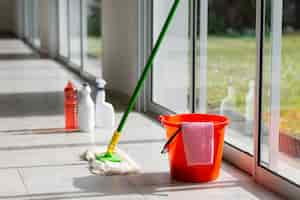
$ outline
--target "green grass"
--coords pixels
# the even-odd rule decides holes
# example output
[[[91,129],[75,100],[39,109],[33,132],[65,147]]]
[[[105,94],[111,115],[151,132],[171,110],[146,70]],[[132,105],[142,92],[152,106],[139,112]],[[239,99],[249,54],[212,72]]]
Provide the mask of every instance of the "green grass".
[[[245,96],[248,90],[248,81],[255,79],[256,69],[256,39],[253,37],[234,37],[210,36],[208,39],[208,104],[211,109],[217,108],[220,106],[222,99],[227,95],[227,88],[230,82],[235,86],[237,102],[237,110],[243,114],[245,111]],[[283,36],[282,47],[282,59],[280,87],[281,87],[281,114],[283,127],[293,127],[294,132],[300,132],[300,125],[295,126],[295,117],[300,110],[300,55],[299,51],[300,47],[300,34],[286,34]],[[264,81],[264,89],[265,93],[264,100],[264,104],[265,112],[268,112],[267,105],[271,104],[267,95],[270,85],[270,53],[271,51],[269,38],[267,39],[265,48]]]
[[[244,106],[244,96],[248,88],[248,81],[254,79],[255,75],[256,59],[255,38],[243,38],[217,37],[211,36],[208,40],[208,98],[209,106],[212,108],[218,107],[223,99],[227,93],[227,88],[230,83],[235,87],[237,94],[237,106],[241,112]]]
[[[88,41],[88,56],[90,56],[98,58],[102,56],[102,42],[101,37],[97,37],[89,36]]]

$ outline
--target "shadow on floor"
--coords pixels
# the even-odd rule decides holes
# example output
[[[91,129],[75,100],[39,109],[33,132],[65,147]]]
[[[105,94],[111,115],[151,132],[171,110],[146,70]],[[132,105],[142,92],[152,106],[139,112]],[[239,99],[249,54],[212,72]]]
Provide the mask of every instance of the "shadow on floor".
[[[227,187],[235,187],[239,185],[239,182],[235,181],[226,181],[217,183],[205,184],[205,187],[200,184],[188,184],[178,183],[175,185],[169,185],[166,189],[162,186],[143,188],[143,190],[140,190],[135,186],[128,183],[128,181],[126,185],[126,177],[109,177],[89,176],[89,177],[77,179],[74,180],[74,186],[80,189],[80,191],[66,192],[48,193],[44,193],[24,195],[4,196],[0,196],[0,199],[4,199],[7,200],[17,198],[33,198],[37,200],[59,200],[76,199],[80,199],[96,197],[100,198],[103,197],[116,197],[121,198],[126,195],[127,199],[135,199],[134,196],[143,195],[148,195],[162,197],[167,197],[169,192],[183,191],[200,190],[210,189],[217,188],[223,189]]]
[[[98,193],[106,196],[125,195],[131,192],[135,193],[137,192],[144,195],[163,196],[168,196],[169,193],[174,192],[186,191],[214,189],[218,188],[222,189],[230,187],[238,187],[242,185],[240,181],[234,181],[230,180],[226,181],[218,181],[207,183],[202,184],[177,182],[171,179],[169,173],[165,172],[161,172],[159,173],[147,173],[138,175],[126,176],[114,176],[108,177],[91,175],[86,177],[74,178],[73,185],[83,191],[87,193]],[[151,182],[148,180],[155,180]],[[135,179],[141,179],[136,181]]]
[[[232,176],[232,180],[218,180],[206,183],[189,183],[179,182],[172,180],[168,172],[146,173],[137,175],[127,176],[114,176],[110,177],[98,176],[93,175],[85,177],[78,178],[74,178],[73,183],[74,186],[87,193],[98,193],[105,196],[126,195],[130,193],[129,191],[136,192],[137,190],[140,194],[149,196],[167,196],[170,194],[176,195],[176,192],[195,191],[205,191],[213,189],[219,189],[220,193],[224,193],[232,197],[237,194],[236,198],[240,195],[243,196],[240,192],[247,194],[258,199],[265,199],[265,191],[261,192],[259,189],[255,189],[255,184],[251,179],[247,181],[237,178],[236,175],[226,171],[228,173]],[[238,193],[236,194],[229,194],[233,190],[223,191],[227,188],[237,188]],[[196,195],[201,193],[195,193]]]
[[[38,116],[64,115],[64,96],[63,92],[38,92],[36,93],[27,93],[5,94],[0,94],[0,118],[15,117]]]
[[[11,199],[28,198],[38,200],[56,200],[102,198],[116,197],[116,199],[124,197],[127,199],[135,199],[134,197],[140,195],[156,197],[167,197],[170,195],[180,194],[177,192],[189,192],[198,191],[194,194],[195,199],[203,190],[204,200],[208,190],[214,190],[210,192],[214,193],[217,192],[220,196],[224,194],[224,199],[228,199],[228,197],[242,197],[244,191],[246,196],[251,196],[251,199],[265,199],[265,191],[263,192],[253,187],[253,182],[249,180],[248,181],[237,179],[235,175],[228,172],[229,174],[233,176],[233,180],[218,180],[206,183],[185,183],[172,180],[168,172],[159,172],[155,173],[146,173],[137,175],[125,176],[101,176],[91,175],[83,177],[74,178],[72,183],[74,187],[71,191],[41,193],[5,196],[0,196],[0,199],[7,200]],[[226,188],[237,188],[237,190],[230,190],[226,191]],[[236,194],[232,193],[234,191],[238,191]],[[190,198],[193,195],[189,194]]]

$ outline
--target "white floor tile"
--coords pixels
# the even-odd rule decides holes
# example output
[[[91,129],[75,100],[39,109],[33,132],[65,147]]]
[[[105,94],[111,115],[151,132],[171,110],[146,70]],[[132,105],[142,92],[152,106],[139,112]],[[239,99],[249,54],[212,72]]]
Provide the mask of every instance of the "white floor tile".
[[[18,169],[9,169],[3,170],[4,169],[0,170],[0,199],[5,199],[16,198],[20,196],[26,195],[26,189],[24,185],[21,177],[18,171]]]

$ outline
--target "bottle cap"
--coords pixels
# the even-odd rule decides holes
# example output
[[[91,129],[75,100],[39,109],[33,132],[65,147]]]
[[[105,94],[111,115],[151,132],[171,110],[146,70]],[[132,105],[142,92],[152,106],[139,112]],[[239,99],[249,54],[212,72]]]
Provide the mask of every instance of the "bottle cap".
[[[106,81],[102,79],[97,79],[96,82],[96,88],[99,89],[104,89],[106,84]]]
[[[76,91],[76,89],[75,85],[70,81],[69,80],[64,90],[67,91]]]
[[[82,90],[83,91],[89,93],[91,93],[91,89],[88,83],[87,82],[83,83],[82,87],[83,85]]]

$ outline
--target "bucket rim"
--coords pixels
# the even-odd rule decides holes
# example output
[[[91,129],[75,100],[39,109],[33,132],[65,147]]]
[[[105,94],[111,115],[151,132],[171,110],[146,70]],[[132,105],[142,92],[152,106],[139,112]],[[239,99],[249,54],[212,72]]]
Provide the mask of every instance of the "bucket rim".
[[[211,114],[206,114],[196,113],[190,114],[187,113],[183,114],[178,114],[164,115],[160,115],[159,118],[160,122],[164,125],[170,126],[173,127],[180,127],[182,124],[182,122],[170,122],[165,118],[183,116],[194,115],[204,117],[206,116],[220,118],[224,119],[224,121],[220,122],[214,123],[214,127],[226,126],[227,125],[231,122],[230,121],[227,117],[223,115]]]

